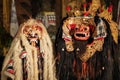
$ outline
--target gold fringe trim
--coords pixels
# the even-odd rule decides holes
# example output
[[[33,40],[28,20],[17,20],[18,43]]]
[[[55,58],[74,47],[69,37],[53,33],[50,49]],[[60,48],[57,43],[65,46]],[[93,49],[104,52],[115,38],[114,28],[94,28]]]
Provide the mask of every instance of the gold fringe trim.
[[[101,51],[104,43],[104,39],[99,39],[101,40],[94,40],[92,44],[88,45],[87,46],[86,52],[84,53],[82,54],[84,55],[79,56],[80,59],[84,62],[85,62],[91,57],[95,54],[96,51]]]

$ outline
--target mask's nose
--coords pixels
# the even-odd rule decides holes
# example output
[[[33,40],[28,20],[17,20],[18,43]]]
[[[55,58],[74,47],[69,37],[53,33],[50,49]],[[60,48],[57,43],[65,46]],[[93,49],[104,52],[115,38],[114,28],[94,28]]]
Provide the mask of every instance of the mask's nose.
[[[84,32],[89,31],[89,27],[82,25],[81,25],[79,29],[80,32]]]

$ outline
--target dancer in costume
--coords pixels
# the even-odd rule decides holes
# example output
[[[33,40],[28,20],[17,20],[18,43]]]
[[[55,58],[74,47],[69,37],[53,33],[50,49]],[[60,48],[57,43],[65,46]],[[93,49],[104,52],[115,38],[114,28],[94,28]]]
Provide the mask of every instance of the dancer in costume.
[[[56,61],[57,71],[57,76],[58,80],[119,80],[120,78],[119,79],[120,72],[119,74],[118,57],[118,32],[117,25],[112,19],[112,5],[111,5],[106,9],[102,10],[101,7],[100,0],[92,0],[92,3],[90,4],[86,4],[88,3],[83,4],[84,8],[83,11],[79,11],[81,10],[77,7],[79,6],[73,6],[69,5],[67,6],[68,12],[68,16],[63,22],[62,26],[60,26],[56,39],[57,63]],[[78,0],[74,0],[72,1],[76,1]],[[76,3],[78,2],[73,2]]]
[[[21,24],[17,34],[13,41],[9,50],[5,58],[3,65],[1,76],[1,80],[56,80],[55,73],[54,58],[52,46],[52,43],[48,34],[44,26],[40,21],[34,19],[30,19],[28,20],[22,24]]]

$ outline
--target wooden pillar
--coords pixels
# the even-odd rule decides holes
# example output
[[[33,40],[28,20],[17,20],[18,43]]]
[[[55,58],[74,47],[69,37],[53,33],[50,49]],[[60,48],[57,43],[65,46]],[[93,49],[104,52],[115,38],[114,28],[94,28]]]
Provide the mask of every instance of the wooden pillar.
[[[3,0],[0,0],[0,28],[3,24]]]
[[[56,0],[55,10],[56,14],[56,26],[58,27],[60,24],[62,17],[62,0]]]
[[[118,5],[118,1],[120,0],[111,0],[113,5],[113,20],[116,21],[117,21],[117,15]]]
[[[8,33],[10,29],[10,17],[11,5],[12,0],[3,0],[3,25],[5,28]]]

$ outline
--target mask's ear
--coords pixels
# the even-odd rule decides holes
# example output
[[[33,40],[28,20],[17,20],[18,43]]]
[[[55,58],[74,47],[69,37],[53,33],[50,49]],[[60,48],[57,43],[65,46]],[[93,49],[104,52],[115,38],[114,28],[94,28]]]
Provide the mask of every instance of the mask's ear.
[[[107,34],[106,31],[106,25],[104,21],[102,20],[103,19],[98,16],[95,16],[94,18],[94,22],[96,26],[95,25],[95,30],[93,34],[92,35],[92,36],[94,39],[105,38]]]
[[[97,26],[100,22],[99,16],[95,16],[94,19],[94,24],[95,24],[94,28],[94,32],[91,33],[91,38],[94,38],[97,34],[97,29],[96,31]]]
[[[95,37],[97,33],[96,28],[97,25],[100,21],[98,16],[95,16],[95,17],[89,20],[89,24],[90,32],[90,36],[88,40],[88,44],[92,43],[94,39],[94,35]],[[98,23],[98,21],[99,21],[99,22]]]

